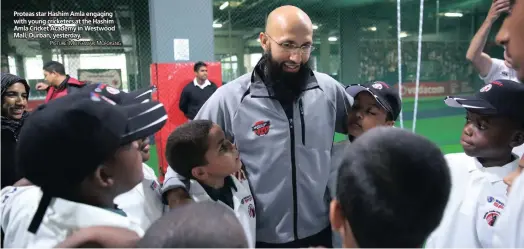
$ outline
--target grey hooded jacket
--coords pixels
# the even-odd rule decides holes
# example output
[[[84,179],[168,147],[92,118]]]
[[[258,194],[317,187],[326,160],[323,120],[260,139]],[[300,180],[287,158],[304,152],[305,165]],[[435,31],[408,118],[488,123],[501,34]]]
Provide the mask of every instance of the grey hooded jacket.
[[[344,86],[326,74],[312,71],[305,90],[293,104],[292,109],[286,112],[280,102],[275,99],[255,70],[252,74],[246,74],[219,88],[205,103],[195,118],[210,120],[221,126],[227,137],[231,137],[238,149],[255,199],[257,222],[256,241],[270,243],[285,243],[314,235],[329,227],[328,213],[330,196],[328,184],[331,173],[331,152],[333,144],[334,132],[346,132],[347,113],[354,99],[345,92]],[[178,175],[169,167],[163,187],[164,192],[170,189],[182,187],[187,189],[183,177]]]

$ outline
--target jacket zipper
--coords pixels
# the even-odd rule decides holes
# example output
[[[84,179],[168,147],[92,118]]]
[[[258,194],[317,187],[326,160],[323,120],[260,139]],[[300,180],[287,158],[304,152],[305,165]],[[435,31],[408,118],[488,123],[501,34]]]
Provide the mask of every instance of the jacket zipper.
[[[298,226],[297,222],[298,218],[297,194],[296,179],[296,170],[295,149],[295,139],[294,130],[293,115],[291,115],[291,118],[288,118],[290,133],[290,138],[291,156],[292,176],[292,180],[293,202],[293,227],[294,239],[298,241]]]
[[[299,99],[299,109],[300,113],[301,127],[301,135],[302,143],[305,147],[305,129],[304,114],[302,101],[303,100]]]

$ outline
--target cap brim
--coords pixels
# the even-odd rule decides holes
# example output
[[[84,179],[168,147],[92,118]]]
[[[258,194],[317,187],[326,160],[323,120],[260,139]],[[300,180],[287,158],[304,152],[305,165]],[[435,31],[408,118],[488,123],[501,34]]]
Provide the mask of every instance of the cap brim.
[[[124,98],[124,104],[129,104],[146,103],[150,101],[151,101],[152,95],[152,93],[157,89],[153,86],[149,86],[151,87],[148,87],[130,92],[127,93]]]
[[[376,100],[380,105],[383,108],[387,111],[390,112],[392,112],[392,108],[386,103],[380,99],[377,95],[377,94],[370,90],[370,88],[367,88],[361,85],[351,85],[346,88],[346,92],[351,96],[354,98],[360,93],[364,91],[370,93]]]
[[[149,101],[151,102],[130,105],[122,106],[123,109],[126,113],[128,118],[128,122],[125,134],[123,134],[122,139],[122,144],[126,144],[149,136],[154,134],[160,130],[165,124],[168,117],[166,111],[164,107],[161,103],[154,101]]]
[[[474,96],[467,96],[463,97],[453,96],[447,96],[444,101],[447,106],[451,107],[460,108],[464,108],[474,110],[479,113],[484,113],[488,114],[496,112],[496,108],[494,107],[488,102],[487,101]]]

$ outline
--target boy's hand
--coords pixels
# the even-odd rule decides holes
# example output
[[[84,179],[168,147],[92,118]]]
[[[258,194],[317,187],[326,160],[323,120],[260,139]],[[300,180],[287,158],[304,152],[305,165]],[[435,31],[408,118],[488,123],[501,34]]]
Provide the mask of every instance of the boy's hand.
[[[241,169],[235,173],[234,174],[234,175],[238,180],[243,181],[247,179],[243,170]]]

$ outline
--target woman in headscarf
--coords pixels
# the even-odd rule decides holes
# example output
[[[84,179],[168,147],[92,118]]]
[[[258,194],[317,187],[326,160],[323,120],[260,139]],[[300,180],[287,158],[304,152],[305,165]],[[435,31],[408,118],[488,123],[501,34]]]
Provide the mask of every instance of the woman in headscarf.
[[[28,115],[27,108],[30,87],[26,80],[18,76],[6,73],[2,73],[1,78],[1,166],[1,187],[10,186],[22,178],[18,173],[15,163],[15,150],[19,133],[25,119]]]

